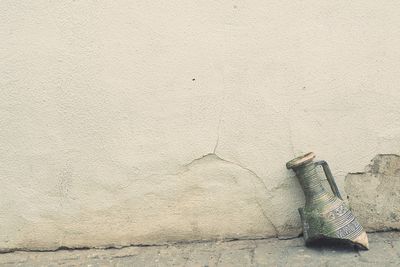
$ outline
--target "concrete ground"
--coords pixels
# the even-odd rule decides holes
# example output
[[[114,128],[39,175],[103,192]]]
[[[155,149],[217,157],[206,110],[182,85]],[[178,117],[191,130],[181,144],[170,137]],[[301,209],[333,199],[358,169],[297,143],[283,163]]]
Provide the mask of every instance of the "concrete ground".
[[[62,250],[50,252],[26,252],[20,251],[0,254],[0,266],[137,266],[271,266],[400,266],[400,232],[387,232],[383,233],[369,233],[370,251],[359,251],[352,249],[341,249],[336,247],[314,248],[305,247],[302,238],[287,240],[269,239],[214,242],[200,242],[185,244],[140,247],[134,246],[118,249],[96,249],[74,250]]]

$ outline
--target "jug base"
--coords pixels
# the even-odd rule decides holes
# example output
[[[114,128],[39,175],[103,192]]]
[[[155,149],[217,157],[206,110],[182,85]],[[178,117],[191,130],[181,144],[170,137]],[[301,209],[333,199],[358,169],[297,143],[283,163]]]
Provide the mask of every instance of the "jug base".
[[[306,245],[312,247],[331,246],[335,247],[352,248],[356,247],[356,248],[364,250],[368,250],[369,249],[368,244],[368,240],[367,236],[365,232],[364,232],[359,236],[353,240],[337,238],[330,237],[323,235],[316,236],[312,238],[309,238],[305,240]]]

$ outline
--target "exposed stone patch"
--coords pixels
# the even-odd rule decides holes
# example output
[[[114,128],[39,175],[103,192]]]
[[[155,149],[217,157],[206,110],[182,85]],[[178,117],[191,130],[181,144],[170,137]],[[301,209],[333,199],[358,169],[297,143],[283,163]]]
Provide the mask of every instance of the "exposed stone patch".
[[[365,172],[355,173],[351,173],[346,176],[345,187],[350,205],[353,211],[361,223],[367,231],[379,231],[393,229],[400,229],[400,156],[391,154],[380,154],[375,157],[365,169]]]

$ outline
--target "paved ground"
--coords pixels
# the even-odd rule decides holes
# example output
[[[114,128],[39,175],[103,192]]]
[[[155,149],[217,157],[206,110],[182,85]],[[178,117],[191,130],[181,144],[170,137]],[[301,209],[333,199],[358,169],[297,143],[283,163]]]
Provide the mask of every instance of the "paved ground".
[[[379,233],[369,234],[370,244],[370,251],[358,251],[351,249],[340,249],[331,247],[325,248],[304,248],[303,240],[299,238],[288,240],[269,239],[259,240],[247,240],[224,242],[214,242],[183,244],[165,246],[131,247],[116,249],[61,250],[54,252],[13,252],[0,255],[0,266],[7,266],[130,266],[253,266],[400,266],[400,232]]]

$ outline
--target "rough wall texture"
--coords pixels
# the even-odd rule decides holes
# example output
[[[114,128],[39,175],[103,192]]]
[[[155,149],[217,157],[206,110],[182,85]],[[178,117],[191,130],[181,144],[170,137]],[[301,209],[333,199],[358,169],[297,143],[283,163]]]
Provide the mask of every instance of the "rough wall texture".
[[[377,155],[367,167],[363,173],[352,173],[347,175],[345,188],[348,195],[349,202],[355,215],[359,218],[361,224],[369,231],[375,231],[396,229],[400,231],[400,156],[396,155]]]
[[[365,161],[380,153],[400,153],[399,89],[400,5],[398,1],[326,1],[250,1],[0,1],[0,166],[0,248],[54,248],[60,246],[84,246],[134,243],[138,242],[157,243],[172,239],[186,240],[203,238],[281,235],[292,236],[300,232],[297,208],[302,205],[303,195],[293,175],[285,169],[285,162],[301,152],[315,151],[319,157],[328,160],[342,190],[346,173],[361,170]],[[211,153],[193,166],[189,163]]]
[[[26,216],[18,221],[19,230],[5,233],[6,239],[18,248],[37,249],[56,248],[61,246],[74,247],[86,246],[95,247],[125,246],[132,244],[149,244],[171,242],[186,240],[211,240],[232,238],[277,236],[277,231],[271,219],[274,215],[268,207],[268,195],[261,180],[250,171],[236,164],[225,161],[211,154],[187,164],[174,173],[141,177],[132,175],[125,183],[89,184],[83,179],[70,179],[75,175],[62,174],[63,180],[55,182],[55,194],[51,194],[42,186],[40,200],[31,203],[25,212],[31,214],[30,218]],[[47,233],[43,239],[43,232]],[[69,188],[74,188],[72,193]],[[12,222],[7,222],[10,227]]]

